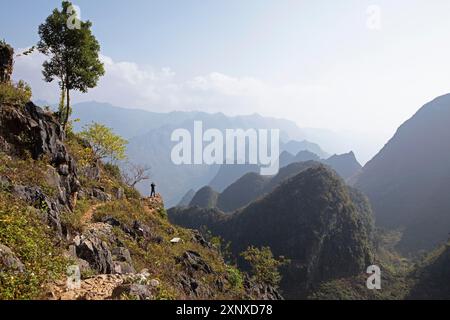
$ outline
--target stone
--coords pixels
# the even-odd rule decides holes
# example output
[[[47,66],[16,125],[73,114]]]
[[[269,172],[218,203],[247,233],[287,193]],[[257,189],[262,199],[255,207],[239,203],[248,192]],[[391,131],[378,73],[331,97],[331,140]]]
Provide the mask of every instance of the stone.
[[[4,271],[9,272],[7,271],[20,272],[24,272],[25,268],[23,264],[19,259],[12,251],[10,248],[2,244],[0,244],[0,272]]]
[[[143,300],[150,300],[154,297],[151,289],[149,286],[140,284],[122,284],[114,289],[110,298],[114,300],[119,300],[127,297],[131,297],[132,299]]]
[[[202,272],[206,274],[212,274],[213,270],[196,251],[188,251],[184,252],[182,256],[178,257],[175,258],[177,264],[180,264],[184,266],[188,273],[192,275],[195,272]]]
[[[79,245],[76,246],[76,253],[78,257],[87,261],[92,268],[100,273],[106,274],[113,273],[114,269],[114,265],[111,252],[110,251],[107,244],[99,238],[93,235],[88,238],[82,238]]]

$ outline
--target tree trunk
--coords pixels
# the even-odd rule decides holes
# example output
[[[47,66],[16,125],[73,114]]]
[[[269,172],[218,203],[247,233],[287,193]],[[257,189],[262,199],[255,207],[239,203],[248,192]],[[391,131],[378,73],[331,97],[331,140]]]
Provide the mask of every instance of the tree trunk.
[[[70,109],[70,91],[67,87],[66,89],[67,93],[66,94],[66,112],[64,121],[63,126],[64,132],[66,129],[69,117]]]

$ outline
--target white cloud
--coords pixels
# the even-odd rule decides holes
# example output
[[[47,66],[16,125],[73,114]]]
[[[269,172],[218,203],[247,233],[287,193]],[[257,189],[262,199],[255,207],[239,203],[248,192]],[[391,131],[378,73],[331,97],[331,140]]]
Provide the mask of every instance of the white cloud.
[[[293,83],[276,86],[253,77],[235,77],[221,73],[213,72],[188,79],[180,79],[174,71],[169,68],[156,69],[149,66],[144,66],[131,62],[117,62],[107,56],[102,55],[101,60],[105,63],[106,74],[101,79],[97,87],[91,90],[86,94],[75,94],[73,101],[78,102],[92,100],[111,103],[115,105],[127,107],[137,107],[154,111],[191,110],[200,110],[208,112],[223,112],[229,114],[243,114],[256,112],[268,115],[288,116],[301,109],[301,107],[310,105],[315,96],[325,93],[327,89],[320,86],[311,86]],[[17,58],[15,69],[15,79],[23,79],[32,85],[35,99],[41,99],[53,102],[58,100],[59,93],[56,83],[49,84],[42,81],[41,67],[45,57],[38,53]]]

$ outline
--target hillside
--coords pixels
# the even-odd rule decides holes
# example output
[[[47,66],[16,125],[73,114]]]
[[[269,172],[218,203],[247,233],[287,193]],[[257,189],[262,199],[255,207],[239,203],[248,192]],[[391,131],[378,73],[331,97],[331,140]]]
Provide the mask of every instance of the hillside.
[[[197,206],[205,208],[213,208],[217,206],[218,193],[208,186],[201,188],[194,196],[191,201],[190,200],[189,206]]]
[[[204,209],[193,207],[184,209],[176,208],[169,210],[169,218],[175,223],[189,227],[207,226],[212,232],[231,242],[231,248],[235,257],[249,245],[262,246],[270,246],[275,255],[282,255],[292,260],[291,264],[283,273],[282,289],[287,298],[305,298],[308,292],[324,281],[336,278],[359,274],[370,264],[372,257],[370,234],[371,225],[366,222],[370,220],[353,204],[349,193],[344,184],[334,173],[320,165],[303,171],[284,182],[263,198],[230,215],[226,215],[215,209]]]
[[[123,183],[117,167],[93,160],[91,147],[70,131],[66,136],[51,113],[43,110],[31,103],[25,105],[0,105],[0,283],[0,299],[234,299],[277,299],[282,298],[274,288],[255,282],[231,265],[227,265],[216,247],[204,239],[198,232],[174,226],[168,221],[163,202],[159,196],[154,198],[141,198],[138,192]],[[79,285],[68,287],[66,270],[70,265],[73,270],[80,270],[81,277]]]
[[[362,168],[361,164],[357,160],[353,152],[348,152],[350,153],[339,155],[334,155],[324,161],[323,162],[331,167],[342,177],[346,180],[351,178],[359,172]]]
[[[312,167],[320,166],[320,162],[312,161],[294,162],[280,169],[278,174],[274,176],[263,176],[254,172],[248,173],[244,175],[225,189],[222,193],[214,192],[211,187],[205,187],[199,190],[194,197],[196,201],[191,201],[190,206],[197,206],[205,208],[210,208],[215,207],[225,212],[231,212],[247,205],[262,196],[271,192],[283,182],[305,170]]]
[[[447,142],[450,138],[450,95],[445,95],[437,98],[424,106],[410,119],[401,126],[393,137],[375,157],[365,165],[355,184],[359,188],[368,196],[372,204],[377,223],[381,226],[389,228],[400,228],[404,229],[403,237],[398,246],[408,252],[416,252],[423,249],[430,250],[441,242],[446,240],[450,227],[450,199],[447,194],[450,187],[450,151]]]

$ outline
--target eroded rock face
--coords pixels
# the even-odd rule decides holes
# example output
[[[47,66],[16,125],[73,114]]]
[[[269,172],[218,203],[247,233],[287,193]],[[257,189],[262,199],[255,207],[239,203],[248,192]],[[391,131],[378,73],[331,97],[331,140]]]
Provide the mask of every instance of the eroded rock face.
[[[284,300],[284,299],[277,289],[272,286],[265,284],[260,283],[256,283],[253,281],[247,276],[246,276],[243,283],[244,287],[248,295],[252,297],[256,297],[257,299],[266,300]]]
[[[31,187],[19,185],[15,185],[12,189],[12,193],[21,199],[34,206],[41,212],[42,216],[44,222],[56,230],[57,234],[61,236],[62,232],[59,207],[57,203],[53,200],[44,194],[42,190],[38,187]]]
[[[13,157],[21,157],[30,156],[34,159],[48,159],[50,167],[47,173],[47,182],[59,192],[54,199],[50,199],[34,186],[14,186],[15,192],[23,199],[35,206],[35,200],[39,200],[40,204],[44,202],[48,204],[49,223],[60,233],[59,211],[67,208],[72,209],[72,198],[81,187],[77,177],[76,163],[67,150],[63,142],[64,138],[64,133],[61,127],[51,114],[47,113],[30,102],[23,106],[0,105],[0,150]]]
[[[91,225],[88,229],[79,236],[76,236],[73,240],[74,252],[75,256],[88,262],[90,267],[97,272],[103,274],[132,274],[136,273],[129,250],[122,244],[114,234],[110,224],[102,223],[97,223]]]
[[[182,256],[176,258],[176,262],[179,264],[183,265],[187,272],[192,275],[194,272],[198,271],[203,272],[206,274],[211,274],[214,272],[213,270],[196,251],[187,251],[182,254]]]
[[[2,244],[0,244],[0,272],[6,271],[9,272],[23,272],[25,271],[25,267],[18,257],[14,254],[10,248]]]

